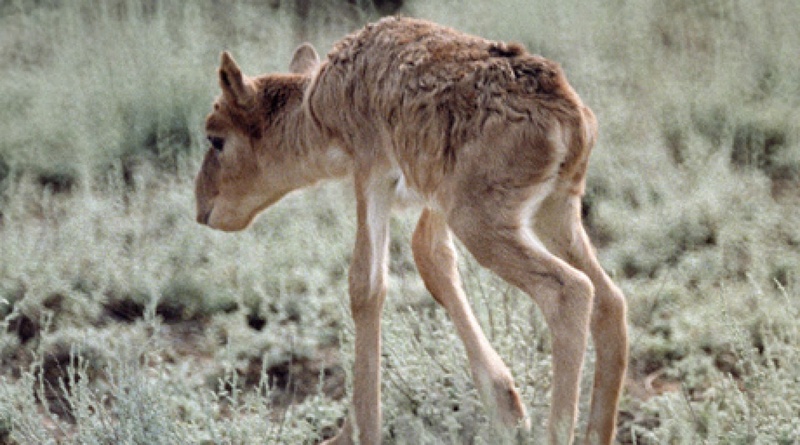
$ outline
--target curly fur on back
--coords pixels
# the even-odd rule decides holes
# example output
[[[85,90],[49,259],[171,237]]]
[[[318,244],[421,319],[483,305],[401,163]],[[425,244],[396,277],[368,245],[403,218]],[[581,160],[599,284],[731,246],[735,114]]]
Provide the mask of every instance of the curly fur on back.
[[[555,127],[566,129],[586,129],[567,136],[571,141],[561,162],[561,175],[575,175],[574,182],[581,182],[594,136],[594,118],[568,83],[559,65],[540,56],[530,54],[520,45],[487,40],[458,32],[452,29],[417,19],[390,17],[370,25],[338,42],[322,65],[306,94],[308,110],[320,127],[346,147],[355,145],[367,122],[383,139],[374,143],[393,146],[395,160],[415,186],[424,189],[435,186],[441,180],[432,173],[445,174],[453,169],[466,146],[484,136],[499,132],[508,134],[511,126],[524,133],[521,149],[531,150],[530,157],[539,159],[533,166],[534,173],[552,160],[548,133]]]

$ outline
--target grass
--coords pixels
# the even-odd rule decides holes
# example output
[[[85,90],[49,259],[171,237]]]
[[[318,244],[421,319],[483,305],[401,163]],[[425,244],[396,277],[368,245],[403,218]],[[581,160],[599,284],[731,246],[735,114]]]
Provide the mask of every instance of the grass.
[[[289,3],[120,1],[71,3],[14,1],[0,4],[0,415],[0,444],[55,443],[311,443],[333,434],[346,409],[351,379],[353,331],[346,296],[347,270],[355,225],[348,184],[328,185],[285,198],[247,231],[230,236],[194,224],[191,180],[203,149],[202,119],[218,89],[214,75],[220,50],[231,50],[248,74],[283,70],[296,43],[311,39],[323,54],[335,39],[376,16],[365,4],[314,7],[302,23]],[[634,2],[626,5],[587,5],[583,2],[433,3],[408,0],[401,11],[492,38],[522,41],[532,50],[561,62],[577,90],[598,115],[602,135],[593,155],[585,204],[586,221],[604,264],[624,290],[630,302],[631,366],[621,409],[619,443],[793,444],[800,435],[800,335],[796,321],[800,311],[800,212],[800,103],[799,6],[791,1]],[[391,287],[384,322],[384,438],[387,443],[496,443],[503,434],[491,428],[470,380],[462,348],[446,315],[428,296],[415,271],[408,244],[415,214],[409,211],[392,220]],[[479,267],[462,251],[461,271],[474,309],[488,336],[511,368],[538,433],[542,431],[549,406],[550,346],[547,328],[528,299]],[[584,377],[581,422],[585,424],[592,355]]]

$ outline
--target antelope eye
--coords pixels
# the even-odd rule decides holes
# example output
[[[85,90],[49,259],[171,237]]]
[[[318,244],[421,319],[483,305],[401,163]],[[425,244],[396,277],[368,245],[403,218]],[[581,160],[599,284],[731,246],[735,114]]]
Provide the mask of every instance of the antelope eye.
[[[218,152],[222,152],[224,145],[224,138],[213,136],[208,136],[207,140],[211,143],[212,148]]]

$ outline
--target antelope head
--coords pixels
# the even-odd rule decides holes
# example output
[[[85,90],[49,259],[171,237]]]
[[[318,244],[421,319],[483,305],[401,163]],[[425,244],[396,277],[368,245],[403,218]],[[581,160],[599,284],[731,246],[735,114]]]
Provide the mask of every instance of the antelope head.
[[[303,45],[296,51],[290,67],[291,74],[274,74],[252,78],[245,76],[230,54],[223,52],[219,72],[219,82],[222,92],[213,105],[213,111],[206,117],[205,128],[209,146],[195,181],[195,194],[197,210],[197,221],[212,228],[227,231],[236,231],[245,229],[260,212],[302,184],[303,166],[298,157],[305,151],[308,139],[298,121],[302,119],[302,103],[303,91],[319,61],[317,54],[310,45]]]

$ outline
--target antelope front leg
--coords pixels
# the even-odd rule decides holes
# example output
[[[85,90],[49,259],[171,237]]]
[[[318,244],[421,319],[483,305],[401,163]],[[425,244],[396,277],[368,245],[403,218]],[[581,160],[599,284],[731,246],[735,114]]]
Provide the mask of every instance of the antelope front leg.
[[[381,444],[381,379],[380,375],[381,337],[381,314],[386,292],[388,252],[388,226],[393,194],[393,181],[380,177],[369,177],[367,173],[356,176],[356,189],[358,225],[355,248],[349,274],[349,288],[352,315],[355,327],[355,354],[353,384],[353,408],[360,443],[364,445]],[[334,444],[352,444],[353,426],[348,418],[339,434],[327,443]]]

